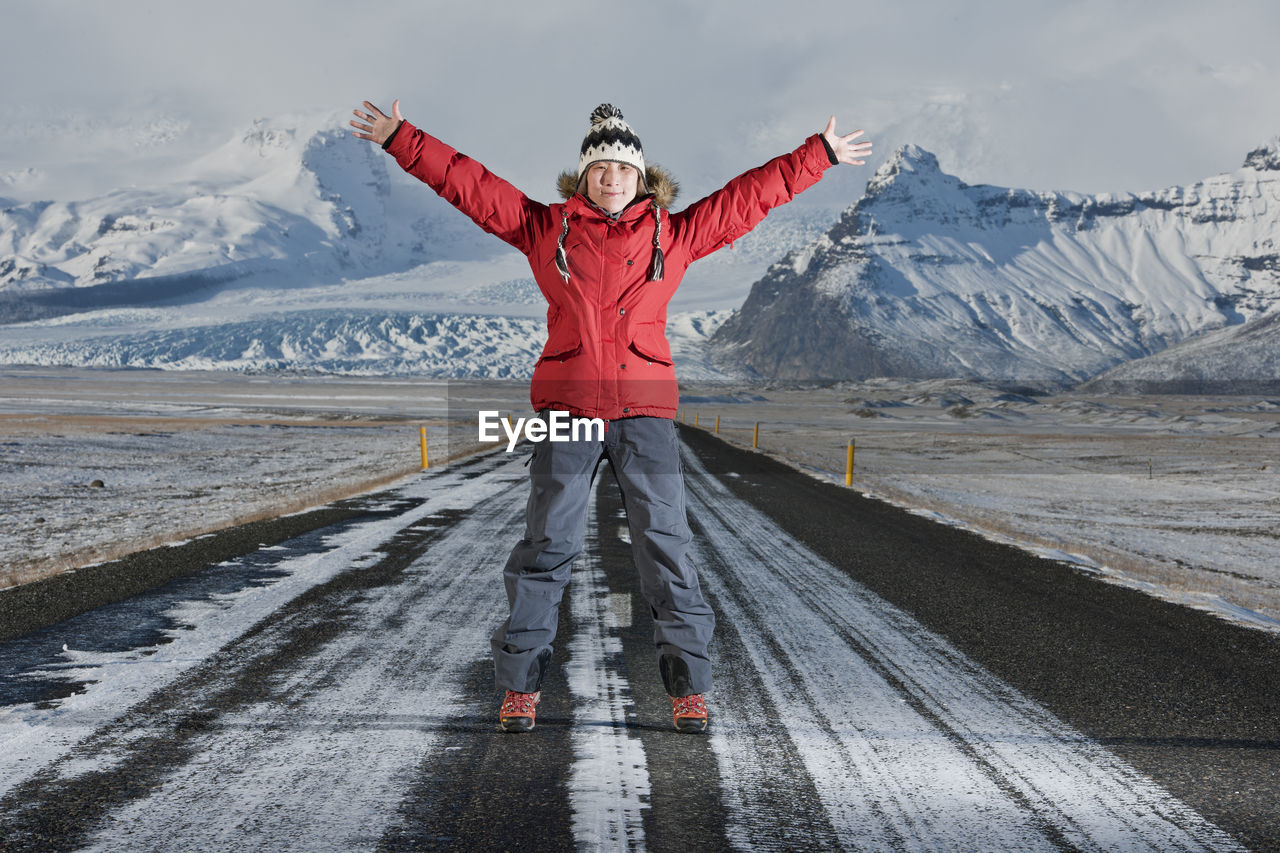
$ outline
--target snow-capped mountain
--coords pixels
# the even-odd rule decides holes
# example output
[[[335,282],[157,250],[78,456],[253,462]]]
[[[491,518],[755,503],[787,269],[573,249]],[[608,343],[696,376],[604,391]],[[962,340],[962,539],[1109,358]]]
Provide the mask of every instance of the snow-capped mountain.
[[[900,149],[876,173],[859,202],[785,205],[734,246],[694,265],[672,305],[668,331],[685,379],[759,375],[782,378],[967,377],[1074,382],[1125,362],[1154,373],[1210,363],[1205,351],[1179,361],[1177,343],[1220,328],[1195,347],[1221,342],[1221,373],[1267,377],[1277,324],[1263,321],[1280,309],[1279,140],[1250,153],[1242,169],[1186,187],[1136,195],[1078,195],[968,185],[941,171],[934,156],[912,145]],[[479,229],[332,117],[261,120],[188,167],[174,184],[118,190],[93,199],[0,205],[0,362],[228,369],[298,368],[337,372],[513,377],[529,375],[544,338],[544,303],[522,257]]]
[[[754,374],[771,378],[963,377],[1074,382],[1119,364],[1155,353],[1200,332],[1240,325],[1280,309],[1280,141],[1251,152],[1240,169],[1191,185],[1151,193],[1095,196],[969,185],[941,171],[934,155],[915,146],[904,146],[876,172],[865,193],[824,236],[784,256],[753,287],[741,310],[722,325],[712,340],[713,360],[726,367],[745,364]]]
[[[504,377],[528,375],[545,339],[545,304],[523,257],[481,230],[400,168],[375,146],[350,136],[343,120],[333,116],[260,121],[190,165],[180,181],[149,188],[124,189],[86,200],[0,205],[0,363],[227,369],[303,369],[342,372]],[[693,268],[673,303],[667,329],[685,377],[711,378],[722,375],[705,364],[704,341],[755,281],[784,252],[821,234],[844,204],[787,207],[756,231]],[[547,196],[553,193],[554,171],[544,186]]]
[[[389,210],[394,203],[385,155],[367,143],[358,144],[334,121],[297,118],[276,122],[260,120],[216,150],[192,163],[185,180],[169,186],[122,189],[85,201],[50,201],[15,204],[0,201],[0,291],[92,286],[121,281],[201,273],[223,278],[266,270],[297,281],[320,275],[358,271],[375,274],[445,257],[491,256],[496,242],[482,232],[451,228],[451,209],[428,201],[410,212]]]

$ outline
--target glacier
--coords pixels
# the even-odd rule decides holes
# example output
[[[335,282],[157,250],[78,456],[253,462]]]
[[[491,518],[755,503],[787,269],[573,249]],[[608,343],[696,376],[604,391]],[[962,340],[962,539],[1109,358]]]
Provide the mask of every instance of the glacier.
[[[1280,207],[1280,139],[1249,153],[1242,168],[1195,184],[1150,193],[1089,195],[970,185],[942,171],[933,153],[905,145],[878,169],[856,201],[828,192],[778,208],[752,233],[691,268],[670,309],[668,330],[682,379],[829,379],[962,377],[1071,384],[1218,333],[1221,371],[1275,378],[1272,323],[1280,291],[1276,217]],[[545,335],[545,305],[522,256],[479,229],[365,142],[351,138],[338,116],[287,116],[255,122],[188,166],[178,180],[152,187],[127,187],[82,201],[0,202],[0,364],[79,365],[514,378],[528,376]],[[1182,369],[1169,357],[1148,362],[1148,374]]]

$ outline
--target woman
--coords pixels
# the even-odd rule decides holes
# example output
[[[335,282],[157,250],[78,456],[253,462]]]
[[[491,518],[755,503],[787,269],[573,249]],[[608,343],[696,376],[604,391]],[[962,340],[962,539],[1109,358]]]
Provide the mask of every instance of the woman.
[[[855,141],[862,131],[837,137],[834,119],[795,150],[731,180],[725,187],[675,214],[667,212],[679,188],[666,172],[645,162],[640,141],[617,109],[605,103],[593,111],[575,172],[562,173],[557,184],[565,202],[548,205],[533,200],[477,163],[404,120],[396,100],[389,117],[367,100],[354,114],[354,135],[380,144],[405,168],[485,229],[525,253],[548,306],[548,338],[531,380],[531,401],[536,412],[558,411],[606,421],[605,437],[536,444],[531,466],[525,537],[513,548],[504,570],[510,615],[492,637],[496,680],[506,693],[498,715],[503,731],[521,732],[533,729],[541,683],[551,656],[559,605],[573,560],[581,551],[589,493],[600,458],[608,458],[621,487],[641,589],[652,609],[659,669],[679,731],[704,731],[708,722],[704,695],[712,685],[707,649],[715,623],[686,554],[690,542],[674,419],[680,397],[665,331],[666,309],[689,264],[749,232],[769,211],[815,183],[836,163],[863,164],[872,144]]]

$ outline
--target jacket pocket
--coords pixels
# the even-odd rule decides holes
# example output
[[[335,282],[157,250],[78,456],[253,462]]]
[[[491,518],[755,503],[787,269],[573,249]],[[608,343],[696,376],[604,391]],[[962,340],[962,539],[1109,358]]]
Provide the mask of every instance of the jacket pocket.
[[[643,323],[637,325],[633,338],[629,345],[630,349],[645,360],[666,365],[673,365],[670,348],[663,331],[662,325],[657,323]]]
[[[582,354],[583,350],[580,338],[574,333],[552,333],[537,362],[537,366],[549,361],[558,361],[563,362]]]

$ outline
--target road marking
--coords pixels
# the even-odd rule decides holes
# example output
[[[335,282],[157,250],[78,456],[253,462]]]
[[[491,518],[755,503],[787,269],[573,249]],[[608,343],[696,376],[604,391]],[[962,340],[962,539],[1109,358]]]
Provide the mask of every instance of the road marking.
[[[725,627],[742,640],[733,662],[718,662],[711,743],[720,765],[729,839],[742,849],[782,849],[796,840],[778,836],[778,826],[812,830],[805,839],[868,850],[1011,849],[1240,850],[1238,844],[1159,787],[997,679],[904,613],[853,582],[711,476],[692,454],[685,453],[689,509],[703,535],[694,540],[703,583]],[[133,704],[258,626],[254,643],[283,648],[300,617],[267,618],[305,589],[330,578],[432,513],[464,502],[469,513],[435,539],[399,582],[361,590],[336,610],[345,627],[273,682],[272,697],[211,718],[210,730],[184,735],[185,756],[148,795],[102,814],[94,842],[102,849],[169,849],[175,837],[199,849],[373,849],[398,826],[400,800],[425,758],[440,749],[466,672],[488,653],[487,634],[502,614],[502,590],[494,572],[519,534],[522,469],[505,462],[474,478],[432,479],[408,490],[428,501],[410,512],[345,531],[325,553],[302,559],[280,584],[208,609],[188,641],[180,637],[151,656],[89,671],[106,686],[69,702],[75,729],[60,740],[49,734],[62,720],[54,711],[30,717],[48,735],[28,774],[45,769],[50,792],[68,778],[130,761],[136,743],[164,737],[175,724],[166,715],[123,715]],[[586,540],[569,592],[574,625],[565,669],[574,701],[569,796],[575,842],[583,848],[643,849],[651,783],[642,741],[627,729],[631,691],[620,667],[624,596],[609,594],[596,537],[604,534],[591,499]],[[246,673],[232,664],[173,711],[178,717]],[[783,765],[812,780],[820,802],[811,805],[789,798]],[[12,728],[24,718],[0,711],[0,746],[14,743]],[[749,732],[716,723],[719,709],[751,722]],[[84,760],[49,762],[75,747]],[[778,748],[761,750],[763,729]]]
[[[1242,849],[1234,840],[1115,757],[994,677],[909,616],[848,578],[721,484],[687,449],[684,453],[690,512],[705,535],[694,540],[703,568],[702,581],[719,612],[739,633],[771,703],[777,708],[843,844],[865,850],[985,849],[1058,850],[1064,848],[1215,852]],[[729,728],[713,725],[713,747],[722,759],[726,803],[734,821],[727,834],[737,842],[768,834],[769,812],[755,792],[769,781],[769,768],[758,766]],[[717,702],[752,703],[743,686],[720,681]]]
[[[627,733],[627,709],[632,704],[629,684],[617,665],[622,657],[618,597],[609,593],[597,550],[596,490],[601,480],[596,478],[589,501],[584,549],[574,566],[569,592],[575,632],[568,646],[569,657],[564,667],[574,700],[574,725],[572,739],[575,760],[569,776],[569,795],[573,813],[573,836],[582,850],[643,850],[646,845],[641,813],[648,808],[650,785],[646,757],[640,740]],[[630,614],[630,603],[627,595],[626,610]]]

